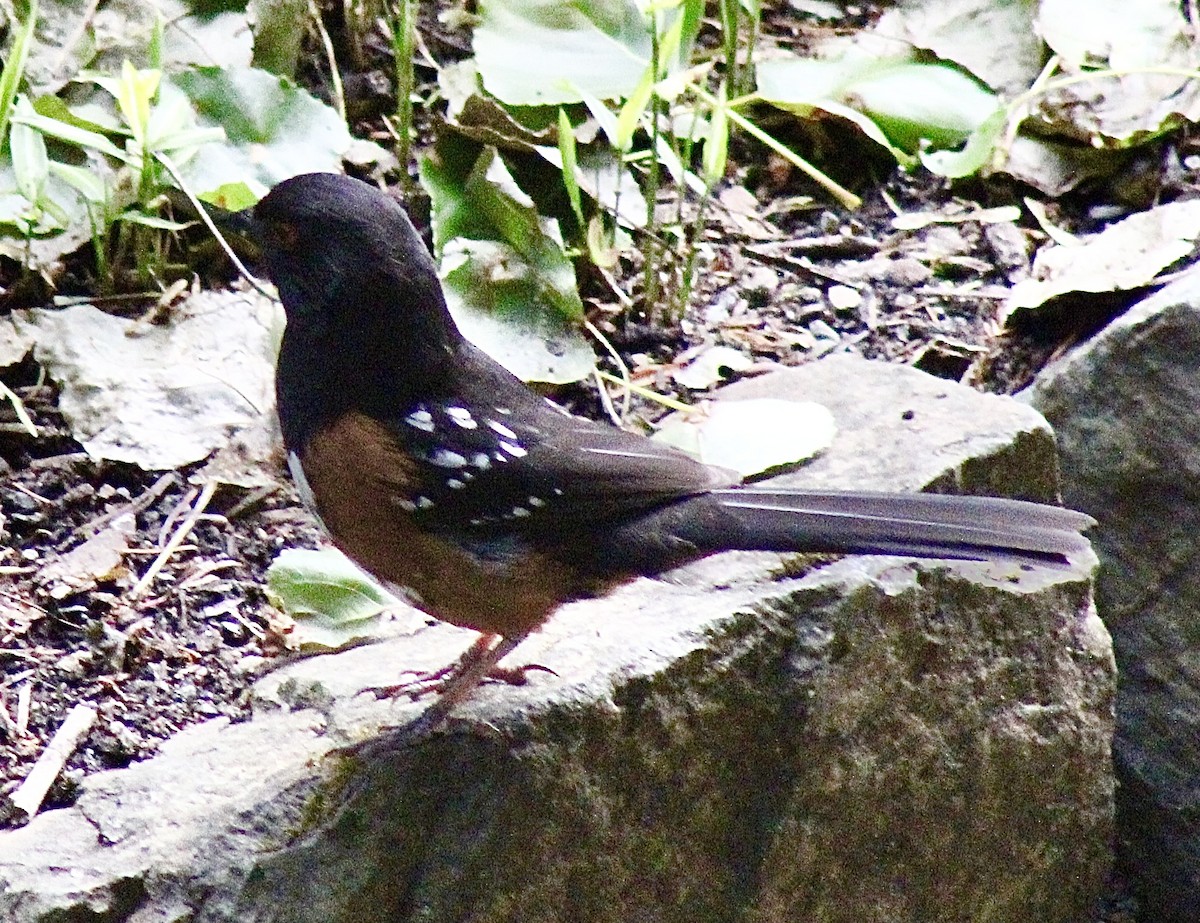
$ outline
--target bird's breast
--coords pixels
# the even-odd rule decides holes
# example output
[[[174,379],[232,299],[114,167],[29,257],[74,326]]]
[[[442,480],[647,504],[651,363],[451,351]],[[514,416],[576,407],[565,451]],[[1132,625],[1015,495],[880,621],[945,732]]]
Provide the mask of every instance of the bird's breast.
[[[363,413],[351,412],[317,431],[295,456],[294,469],[302,493],[338,548],[374,577],[403,590],[418,607],[445,622],[511,637],[538,627],[565,600],[591,594],[592,588],[562,561],[512,540],[458,541],[444,530],[434,529],[426,465],[406,453],[387,427]]]

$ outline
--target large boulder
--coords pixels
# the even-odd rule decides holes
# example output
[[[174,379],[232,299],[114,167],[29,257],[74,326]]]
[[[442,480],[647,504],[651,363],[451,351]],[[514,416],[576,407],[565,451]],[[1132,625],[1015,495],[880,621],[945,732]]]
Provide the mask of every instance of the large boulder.
[[[466,720],[418,745],[394,745],[384,736],[349,756],[330,751],[415,716],[421,703],[377,701],[359,690],[450,660],[470,642],[470,633],[416,619],[407,637],[286,666],[258,682],[254,717],[236,726],[215,722],[183,732],[150,761],[87,779],[79,803],[0,835],[0,918],[9,921],[418,921],[826,920],[831,921],[1081,921],[1092,909],[1108,872],[1113,784],[1109,758],[1114,680],[1110,643],[1092,605],[1089,571],[852,556],[822,567],[810,558],[732,552],[564,609],[513,658],[550,667],[522,687],[488,686],[457,711]],[[728,389],[727,399],[763,394],[820,400],[830,406],[842,430],[831,451],[790,480],[896,490],[937,483],[1048,499],[1057,489],[1052,436],[1040,416],[1014,401],[983,395],[904,369],[841,358]]]
[[[1101,612],[1111,632],[1120,673],[1115,761],[1118,774],[1118,831],[1122,864],[1141,901],[1144,919],[1156,923],[1193,923],[1200,918],[1200,657],[1200,422],[1200,282],[1193,273],[1142,302],[1039,377],[1030,399],[1054,424],[1061,446],[1065,502],[1093,514],[1100,522],[1093,539],[1102,563],[1096,585]]]

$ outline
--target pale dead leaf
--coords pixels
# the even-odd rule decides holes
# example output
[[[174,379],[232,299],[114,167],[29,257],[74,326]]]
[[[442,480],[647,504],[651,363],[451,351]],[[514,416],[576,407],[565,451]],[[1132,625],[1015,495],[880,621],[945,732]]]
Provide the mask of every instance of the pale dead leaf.
[[[687,452],[707,464],[733,471],[745,477],[788,469],[802,463],[828,448],[836,432],[836,426],[829,408],[817,403],[764,398],[707,402],[690,411],[670,415],[654,438]]]
[[[679,384],[692,390],[703,390],[709,388],[723,380],[727,371],[737,372],[746,370],[753,364],[753,360],[742,351],[725,346],[714,346],[704,350],[685,366],[674,371],[673,378]]]
[[[1037,6],[1036,28],[1052,51],[1062,59],[1064,72],[1070,76],[1105,67],[1124,72],[1119,77],[1078,81],[1048,93],[1037,110],[1042,133],[1048,130],[1089,144],[1096,138],[1124,142],[1154,135],[1180,121],[1200,119],[1200,86],[1191,73],[1196,63],[1191,28],[1177,0],[1042,0]],[[1173,67],[1178,73],[1152,72]]]
[[[1200,239],[1200,200],[1168,204],[1135,214],[1112,225],[1099,234],[1080,239],[1076,245],[1050,245],[1040,250],[1035,259],[1032,278],[1021,281],[1012,289],[1004,310],[1005,319],[1017,310],[1036,307],[1055,297],[1072,292],[1104,292],[1129,290],[1150,284],[1162,270],[1191,253]]]
[[[132,513],[115,518],[109,526],[74,549],[51,560],[38,574],[38,582],[47,587],[52,598],[61,599],[70,594],[93,589],[98,581],[112,578],[124,565],[123,555],[128,550],[130,540],[136,533],[136,522]]]
[[[35,337],[35,357],[61,387],[60,406],[74,434],[91,456],[133,463],[150,470],[172,469],[202,460],[217,450],[238,442],[245,470],[223,469],[222,479],[247,486],[266,483],[273,438],[273,361],[282,320],[277,304],[257,295],[229,292],[202,292],[172,311],[166,324],[149,326],[109,315],[88,304],[60,310],[34,309],[15,314],[17,330]]]
[[[33,338],[31,334],[18,328],[11,315],[6,317],[0,317],[0,368],[6,368],[21,361],[33,347]]]

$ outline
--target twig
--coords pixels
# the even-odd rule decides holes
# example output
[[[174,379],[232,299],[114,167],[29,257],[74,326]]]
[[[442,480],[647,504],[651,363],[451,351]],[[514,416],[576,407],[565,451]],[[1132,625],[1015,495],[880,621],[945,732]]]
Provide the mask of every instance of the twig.
[[[15,730],[19,736],[24,736],[28,730],[28,723],[31,709],[32,691],[32,684],[27,682],[19,686],[17,692],[17,701],[15,721]]]
[[[42,506],[50,505],[52,501],[42,496],[20,484],[14,483],[7,485]]]
[[[204,485],[192,509],[170,538],[158,556],[129,593],[129,599],[136,599],[143,594],[162,568],[192,530],[215,493],[218,481],[209,479]]]
[[[319,6],[315,0],[310,0],[309,11],[326,57],[330,72],[330,81],[332,85],[331,95],[336,110],[344,122],[348,119],[344,90],[331,37],[325,27]]]
[[[63,767],[82,739],[89,732],[97,717],[97,710],[81,703],[73,707],[57,730],[25,779],[9,798],[10,803],[21,821],[27,822],[36,815],[50,787],[61,772]]]
[[[225,515],[227,519],[231,521],[235,520],[264,501],[281,488],[278,482],[273,482],[254,490],[228,510]]]
[[[621,355],[597,327],[585,318],[584,325],[587,330],[603,347],[613,360],[619,372],[622,383],[622,408],[619,413],[613,405],[604,382],[596,375],[596,379],[602,405],[617,427],[622,426],[630,408],[630,372]]]
[[[155,156],[176,182],[194,207],[200,218],[238,272],[250,286],[268,299],[274,299],[274,295],[248,270],[234,252],[214,223],[206,208],[183,179],[170,157],[159,151]]]
[[[176,474],[169,473],[160,476],[154,483],[135,498],[123,505],[107,512],[75,529],[65,542],[60,543],[59,548],[65,547],[81,537],[89,538],[98,534],[113,521],[127,514],[136,516],[144,511],[176,482]]]
[[[745,98],[729,104],[728,118],[740,128],[781,156],[832,195],[845,208],[853,210],[861,206],[861,198],[840,185],[813,166],[790,149],[758,127],[732,108],[733,104],[744,102]],[[721,105],[720,101],[697,84],[690,88],[701,99],[710,106],[715,108]]]
[[[155,538],[155,548],[160,549],[165,547],[171,535],[182,520],[186,518],[192,509],[200,492],[199,488],[192,488],[187,490],[164,517],[158,528]],[[152,552],[158,554],[157,550]]]

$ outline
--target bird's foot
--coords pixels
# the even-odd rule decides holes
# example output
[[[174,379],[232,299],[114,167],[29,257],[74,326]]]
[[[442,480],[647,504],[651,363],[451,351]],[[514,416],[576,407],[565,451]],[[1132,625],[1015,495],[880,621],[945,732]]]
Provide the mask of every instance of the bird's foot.
[[[438,695],[416,720],[388,735],[390,742],[387,749],[410,744],[428,737],[449,720],[451,710],[481,682],[490,679],[521,685],[527,682],[527,672],[537,670],[553,673],[548,667],[536,664],[513,668],[498,668],[497,663],[518,645],[525,636],[504,637],[493,634],[483,634],[454,665],[419,676],[412,680],[393,686],[372,687],[361,691],[372,692],[379,698],[405,694],[415,699],[433,690]]]
[[[377,699],[394,698],[405,696],[414,701],[429,694],[443,691],[455,672],[456,665],[449,665],[441,669],[415,674],[413,678],[394,684],[366,687],[360,693],[373,693]],[[481,683],[501,683],[513,686],[521,686],[529,684],[529,672],[543,672],[557,676],[553,669],[541,664],[532,663],[513,667],[492,666],[481,679]]]
[[[471,681],[472,685],[483,682],[499,682],[514,686],[526,685],[529,681],[528,673],[536,671],[557,675],[551,668],[536,663],[504,668],[496,663],[497,635],[482,634],[466,652],[453,664],[431,671],[414,673],[412,678],[396,684],[366,687],[360,693],[373,693],[377,699],[405,696],[414,701],[430,693],[444,693],[455,688],[459,677],[466,673],[478,674]]]

